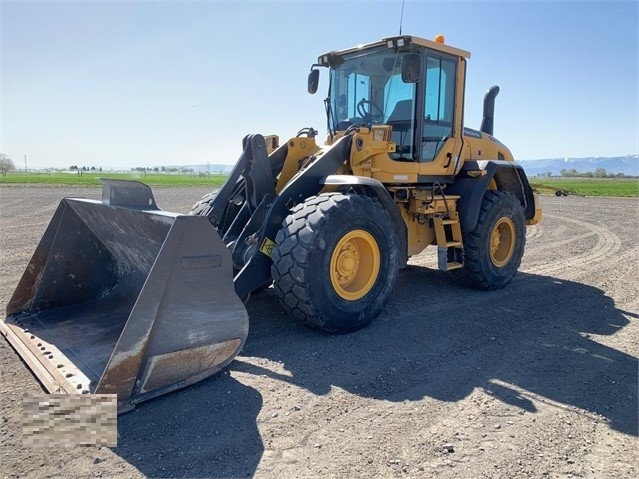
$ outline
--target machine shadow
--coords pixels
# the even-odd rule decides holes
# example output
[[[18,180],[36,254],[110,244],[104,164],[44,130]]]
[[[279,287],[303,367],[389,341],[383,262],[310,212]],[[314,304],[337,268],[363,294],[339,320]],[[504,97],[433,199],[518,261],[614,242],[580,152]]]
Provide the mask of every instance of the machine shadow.
[[[269,377],[294,384],[319,395],[328,394],[334,385],[358,396],[393,401],[414,401],[429,397],[444,401],[460,401],[478,388],[508,404],[535,413],[535,395],[605,417],[613,429],[637,436],[637,358],[596,342],[590,335],[611,335],[628,324],[631,314],[616,308],[612,299],[592,286],[550,277],[521,273],[503,290],[491,292],[470,290],[456,285],[446,273],[411,265],[402,272],[394,296],[383,314],[364,330],[345,335],[332,335],[305,327],[282,312],[271,288],[255,295],[247,305],[251,321],[250,332],[245,348],[229,369]],[[119,444],[113,451],[150,478],[185,477],[251,477],[255,472],[265,449],[256,422],[264,401],[260,393],[232,378],[228,371],[173,394],[153,399],[119,418]],[[252,363],[252,356],[283,363],[291,378]]]
[[[262,357],[282,363],[293,376],[280,378],[320,395],[328,393],[333,385],[360,396],[393,401],[419,400],[427,396],[445,401],[459,401],[479,387],[504,402],[534,412],[534,395],[601,415],[607,419],[611,428],[637,436],[637,358],[595,341],[590,335],[612,335],[629,323],[624,311],[617,309],[612,299],[595,287],[551,277],[521,273],[503,290],[488,292],[464,288],[454,283],[448,273],[417,266],[409,266],[402,272],[394,295],[383,314],[366,329],[347,335],[331,335],[302,326],[282,312],[271,289],[256,296],[248,305],[252,328],[241,356],[231,365],[232,369],[279,378],[277,373],[250,363],[241,357]]]
[[[170,478],[179,477],[202,478],[252,477],[262,456],[264,447],[255,421],[262,407],[262,397],[256,390],[237,381],[226,370],[220,375],[175,393],[157,398],[118,418],[118,446],[112,451],[150,478]]]

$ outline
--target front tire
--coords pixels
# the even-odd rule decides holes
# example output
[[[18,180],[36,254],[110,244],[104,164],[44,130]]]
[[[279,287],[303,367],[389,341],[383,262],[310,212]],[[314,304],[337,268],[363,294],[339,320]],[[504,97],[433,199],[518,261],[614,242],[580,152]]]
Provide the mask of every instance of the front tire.
[[[330,193],[308,198],[306,202],[295,207],[276,236],[276,245],[272,257],[273,261],[272,272],[275,291],[284,309],[295,317],[312,326],[331,332],[349,332],[365,326],[381,313],[392,293],[398,274],[400,258],[398,247],[399,241],[388,213],[373,199],[355,194]]]
[[[514,195],[501,191],[492,191],[485,192],[477,224],[474,230],[463,235],[464,253],[464,268],[451,271],[457,280],[463,284],[479,289],[492,290],[503,288],[513,279],[521,263],[525,245],[525,220],[522,206]]]

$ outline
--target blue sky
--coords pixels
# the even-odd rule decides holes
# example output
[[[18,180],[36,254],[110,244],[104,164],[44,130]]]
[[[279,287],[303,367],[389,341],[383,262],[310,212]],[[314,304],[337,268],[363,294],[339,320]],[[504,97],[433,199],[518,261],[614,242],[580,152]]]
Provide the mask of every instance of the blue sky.
[[[369,2],[328,1],[318,2],[93,2],[55,3],[1,2],[1,102],[0,149],[23,168],[25,153],[30,168],[63,167],[73,165],[126,167],[235,162],[240,152],[242,138],[246,133],[278,134],[284,140],[306,126],[313,126],[325,135],[325,120],[322,102],[328,83],[323,72],[318,95],[306,93],[306,75],[319,54],[398,34],[401,0]],[[511,149],[516,159],[625,155],[638,153],[638,9],[636,1],[542,2],[405,1],[403,33],[428,38],[444,33],[447,43],[472,52],[467,78],[465,124],[479,128],[483,95],[493,83],[502,87],[496,104],[495,135]]]

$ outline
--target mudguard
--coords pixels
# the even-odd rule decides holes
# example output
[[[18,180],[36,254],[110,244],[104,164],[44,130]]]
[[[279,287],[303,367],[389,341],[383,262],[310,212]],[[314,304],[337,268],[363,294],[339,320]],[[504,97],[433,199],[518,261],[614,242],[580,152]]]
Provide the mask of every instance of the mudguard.
[[[446,194],[460,195],[457,206],[459,213],[462,232],[472,231],[476,226],[484,194],[490,183],[494,178],[497,189],[511,193],[518,198],[524,210],[525,217],[528,221],[535,216],[535,203],[533,191],[521,165],[513,162],[498,160],[487,160],[483,161],[466,161],[458,174],[454,183],[446,187]]]

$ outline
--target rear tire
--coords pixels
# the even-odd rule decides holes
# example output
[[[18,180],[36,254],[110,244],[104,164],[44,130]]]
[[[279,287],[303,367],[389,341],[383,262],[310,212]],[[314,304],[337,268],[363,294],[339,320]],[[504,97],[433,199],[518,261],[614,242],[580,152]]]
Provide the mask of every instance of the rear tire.
[[[284,309],[292,315],[309,325],[331,332],[349,332],[365,326],[381,313],[394,289],[399,268],[400,256],[397,249],[399,241],[388,213],[373,199],[355,194],[330,193],[308,198],[306,202],[295,207],[276,236],[276,246],[272,255],[272,274],[274,281],[274,289]]]
[[[509,283],[515,275],[521,263],[525,245],[525,221],[523,209],[515,196],[509,193],[491,190],[485,193],[477,224],[474,230],[463,235],[464,253],[464,268],[450,271],[460,283],[479,289],[490,290],[500,289]]]

